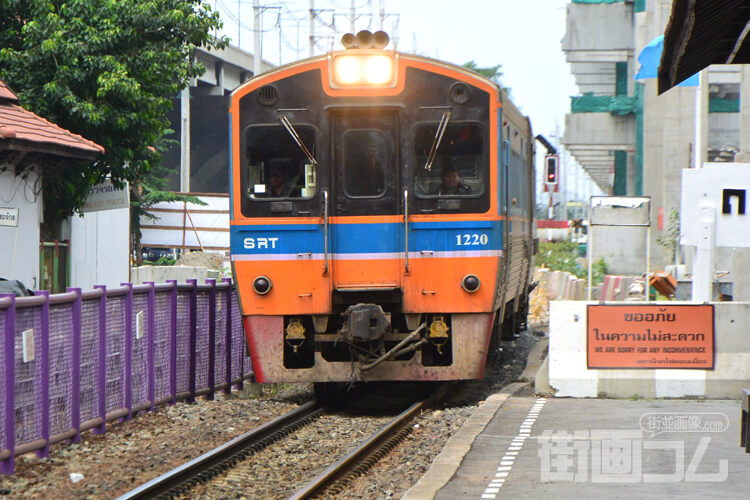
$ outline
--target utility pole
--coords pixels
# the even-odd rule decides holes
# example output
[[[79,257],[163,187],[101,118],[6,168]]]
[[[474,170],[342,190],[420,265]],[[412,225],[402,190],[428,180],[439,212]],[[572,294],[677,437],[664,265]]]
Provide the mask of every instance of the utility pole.
[[[310,57],[314,56],[315,35],[314,34],[314,21],[315,15],[314,4],[314,0],[310,0],[309,5],[309,55]]]
[[[355,27],[356,11],[355,0],[351,0],[350,5],[350,33],[355,34],[356,34]]]
[[[398,48],[398,44],[399,40],[398,31],[400,20],[400,14],[395,14],[396,21],[395,22],[392,29],[393,33],[391,40],[393,44],[393,50],[397,50]]]
[[[182,89],[180,97],[181,107],[181,120],[180,157],[180,192],[190,192],[190,100],[190,83],[186,88]]]
[[[214,4],[213,11],[216,12],[218,11],[218,8],[217,4],[218,0],[214,0]],[[214,28],[214,38],[218,38],[218,28]]]
[[[260,15],[259,0],[253,0],[254,22],[253,20],[254,38],[253,61],[254,63],[253,76],[258,76],[261,72],[261,65],[262,53],[260,35]]]
[[[300,20],[297,20],[296,44],[295,55],[295,60],[299,59],[300,57],[301,52],[300,43],[300,24],[301,24]]]

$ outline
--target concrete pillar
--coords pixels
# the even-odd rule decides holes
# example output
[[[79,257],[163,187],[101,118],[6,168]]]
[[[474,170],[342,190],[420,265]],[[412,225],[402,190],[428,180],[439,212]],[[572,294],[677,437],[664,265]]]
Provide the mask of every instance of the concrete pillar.
[[[619,151],[614,151],[615,163],[615,172],[613,186],[613,194],[616,196],[623,196],[627,195],[627,151],[617,150]]]
[[[635,188],[636,166],[636,155],[633,153],[629,153],[627,156],[627,196],[635,196]]]
[[[735,158],[735,162],[750,163],[750,67],[742,64],[741,69],[740,96],[740,151]],[[732,253],[731,272],[733,287],[733,301],[750,301],[750,266],[746,266],[750,259],[750,248],[736,248]]]
[[[180,192],[190,192],[190,88],[188,87],[181,91],[181,104],[180,125],[181,129],[180,150]]]

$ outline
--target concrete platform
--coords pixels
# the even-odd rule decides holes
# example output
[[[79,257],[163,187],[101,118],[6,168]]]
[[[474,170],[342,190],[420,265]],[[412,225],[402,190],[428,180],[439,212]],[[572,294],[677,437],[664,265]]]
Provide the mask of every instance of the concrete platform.
[[[477,413],[447,445],[430,470],[403,498],[409,499],[504,498],[551,498],[560,499],[603,498],[621,498],[631,500],[637,498],[750,498],[750,457],[739,444],[741,406],[738,400],[676,400],[551,399],[535,397],[530,388],[515,384],[504,393],[489,398]]]

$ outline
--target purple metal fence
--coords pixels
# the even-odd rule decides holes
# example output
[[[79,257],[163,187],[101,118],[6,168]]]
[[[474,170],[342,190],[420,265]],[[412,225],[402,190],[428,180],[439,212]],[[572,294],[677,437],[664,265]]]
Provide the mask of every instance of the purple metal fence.
[[[91,429],[96,433],[105,433],[107,421],[130,418],[134,413],[182,399],[192,400],[202,395],[212,399],[216,390],[230,392],[232,387],[241,388],[244,381],[252,376],[250,360],[245,353],[245,341],[238,303],[230,280],[224,279],[221,283],[211,280],[199,285],[194,279],[178,285],[174,280],[163,284],[124,285],[113,289],[97,286],[95,290],[82,293],[80,289],[69,289],[66,293],[50,295],[44,291],[32,297],[0,296],[0,432],[0,474],[13,474],[15,456],[34,451],[41,457],[49,456],[49,445],[65,440],[79,441],[81,432]]]

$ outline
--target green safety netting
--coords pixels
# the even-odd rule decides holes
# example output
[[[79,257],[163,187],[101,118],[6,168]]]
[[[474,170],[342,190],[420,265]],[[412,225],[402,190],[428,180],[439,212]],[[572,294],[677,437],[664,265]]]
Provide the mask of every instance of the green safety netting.
[[[714,98],[709,98],[709,113],[740,113],[740,99]]]
[[[595,96],[591,93],[587,93],[580,96],[571,97],[571,113],[608,112],[615,115],[627,115],[633,113],[635,109],[635,98],[630,96],[623,95],[613,96]]]
[[[572,3],[583,4],[605,4],[622,3],[626,0],[572,0]],[[646,0],[634,0],[634,6],[635,12],[641,12],[645,11]]]

